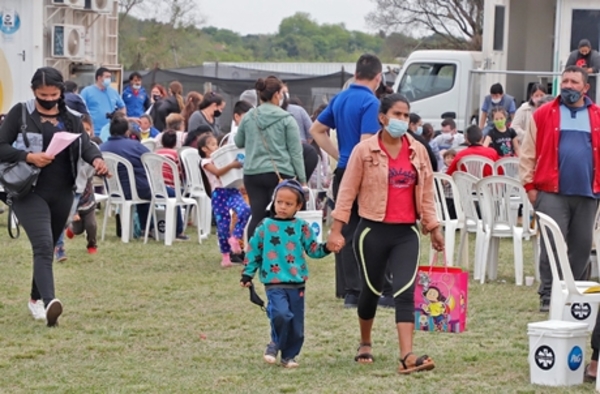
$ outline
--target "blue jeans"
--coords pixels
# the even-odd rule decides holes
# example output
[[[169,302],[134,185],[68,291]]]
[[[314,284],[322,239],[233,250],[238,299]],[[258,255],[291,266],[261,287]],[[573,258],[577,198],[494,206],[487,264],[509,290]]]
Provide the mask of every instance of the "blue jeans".
[[[272,334],[272,338],[276,344],[278,349],[281,353],[282,360],[294,359],[300,353],[304,340],[304,288],[295,289],[279,288],[266,289],[267,300],[268,298],[267,313],[271,322]]]

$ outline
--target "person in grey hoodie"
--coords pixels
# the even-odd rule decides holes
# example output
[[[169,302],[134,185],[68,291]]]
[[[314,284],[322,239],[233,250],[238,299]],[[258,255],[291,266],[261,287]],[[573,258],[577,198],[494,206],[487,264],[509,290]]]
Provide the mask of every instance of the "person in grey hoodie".
[[[267,214],[267,207],[271,200],[275,188],[282,179],[296,178],[301,184],[305,185],[307,181],[304,166],[301,142],[299,136],[298,126],[291,114],[281,108],[284,99],[283,84],[276,76],[270,76],[265,79],[260,78],[256,83],[255,87],[263,104],[247,113],[242,120],[234,139],[236,146],[240,148],[245,148],[244,173],[244,184],[250,200],[252,218],[248,227],[248,238],[251,238],[257,225]]]

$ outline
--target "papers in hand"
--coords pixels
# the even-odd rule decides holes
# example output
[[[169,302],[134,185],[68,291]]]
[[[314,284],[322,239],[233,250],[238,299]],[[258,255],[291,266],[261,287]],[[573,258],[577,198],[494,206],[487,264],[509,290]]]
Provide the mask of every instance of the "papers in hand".
[[[68,147],[72,143],[78,138],[79,138],[79,134],[72,133],[68,132],[57,132],[53,135],[52,139],[45,152],[49,155],[54,156],[58,154]]]

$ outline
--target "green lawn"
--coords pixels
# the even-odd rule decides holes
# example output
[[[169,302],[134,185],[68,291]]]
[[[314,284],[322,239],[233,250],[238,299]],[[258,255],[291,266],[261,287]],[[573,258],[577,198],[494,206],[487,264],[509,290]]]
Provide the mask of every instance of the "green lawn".
[[[114,227],[94,257],[87,254],[83,236],[67,242],[68,262],[55,264],[57,296],[63,301],[65,309],[58,328],[50,329],[32,319],[27,308],[32,269],[30,247],[25,235],[15,242],[6,235],[6,213],[0,216],[0,239],[2,250],[0,271],[0,393],[392,393],[409,391],[415,393],[562,393],[593,392],[593,385],[589,384],[569,389],[553,389],[529,385],[527,323],[547,319],[538,312],[538,299],[535,288],[514,286],[511,243],[502,243],[500,277],[497,282],[483,285],[470,283],[467,332],[461,334],[415,333],[415,348],[432,356],[438,365],[432,372],[403,376],[396,374],[398,351],[392,310],[380,310],[375,326],[373,351],[377,361],[372,365],[357,365],[353,360],[359,337],[355,310],[343,310],[341,301],[334,298],[334,257],[311,262],[311,278],[307,286],[306,342],[299,359],[300,369],[290,370],[263,364],[262,353],[268,340],[268,321],[264,313],[248,301],[248,292],[238,286],[240,269],[221,270],[215,235],[201,245],[191,241],[167,247],[156,242],[122,244],[114,235]],[[531,247],[527,243],[524,248],[527,275],[533,274]],[[424,264],[429,253],[422,252]],[[193,229],[187,230],[193,240]]]

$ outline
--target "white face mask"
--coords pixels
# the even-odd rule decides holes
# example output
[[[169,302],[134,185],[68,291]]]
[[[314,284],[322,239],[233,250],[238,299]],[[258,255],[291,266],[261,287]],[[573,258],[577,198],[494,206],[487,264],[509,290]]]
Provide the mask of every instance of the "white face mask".
[[[141,89],[141,84],[134,84],[133,87],[134,90],[138,90]]]
[[[284,103],[285,98],[284,94],[281,94],[280,92],[279,106],[282,107]]]
[[[496,99],[492,98],[491,101],[491,102],[495,104],[499,104],[500,103],[502,99],[500,98],[501,99]]]

